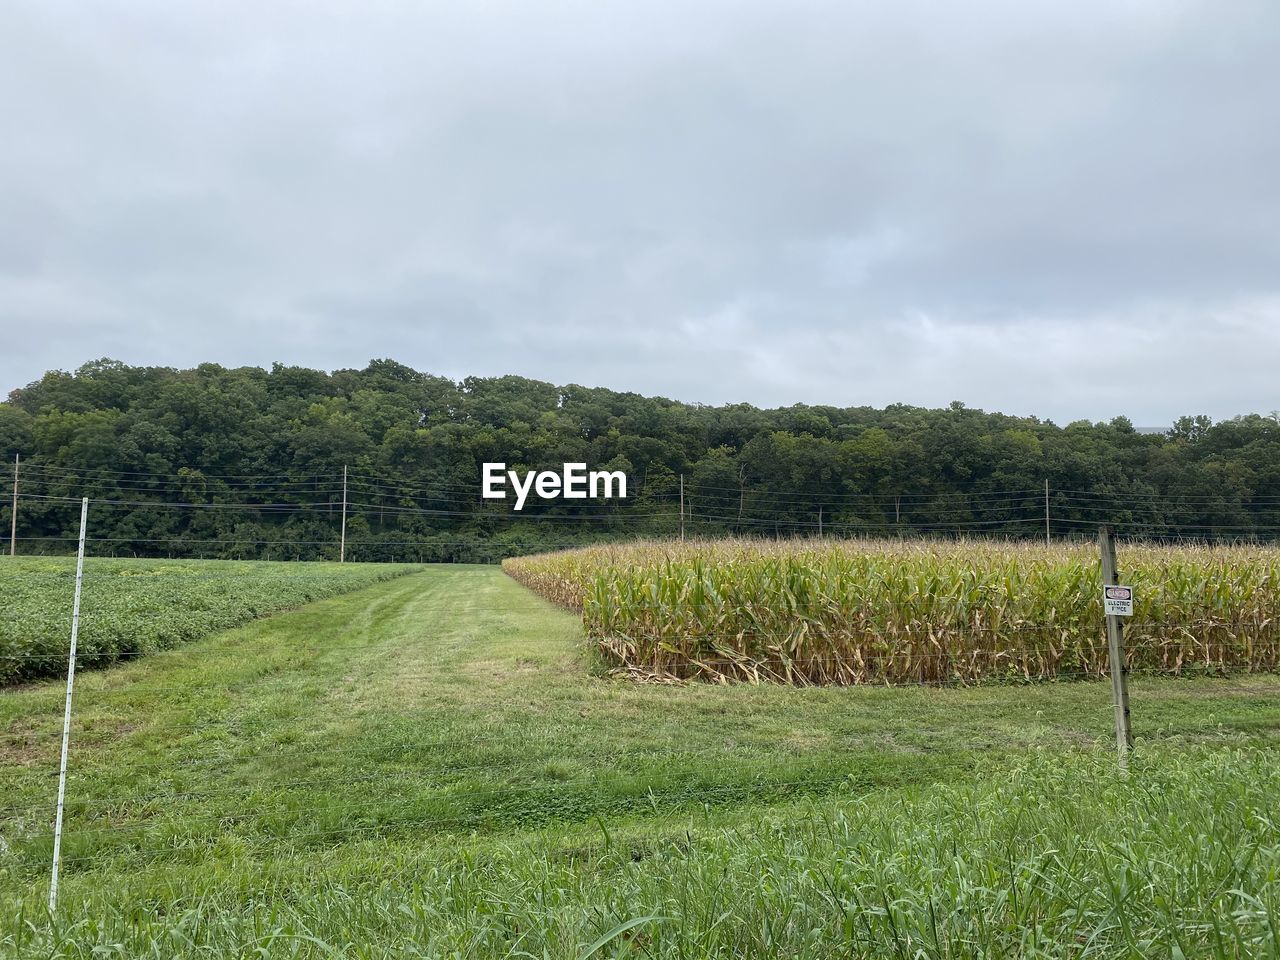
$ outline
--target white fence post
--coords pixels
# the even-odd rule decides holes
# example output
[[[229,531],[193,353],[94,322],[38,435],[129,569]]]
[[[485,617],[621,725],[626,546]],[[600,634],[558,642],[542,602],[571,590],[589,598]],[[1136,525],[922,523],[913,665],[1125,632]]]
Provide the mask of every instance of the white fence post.
[[[79,623],[87,522],[88,498],[83,498],[80,525],[67,679],[55,828],[53,857],[49,898],[49,909],[52,914],[56,906],[58,886],[60,853],[64,808],[72,702]]]

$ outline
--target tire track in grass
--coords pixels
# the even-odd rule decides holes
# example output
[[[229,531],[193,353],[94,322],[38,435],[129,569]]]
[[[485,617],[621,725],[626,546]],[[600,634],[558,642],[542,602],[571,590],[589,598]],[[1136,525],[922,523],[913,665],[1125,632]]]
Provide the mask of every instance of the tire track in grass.
[[[237,786],[262,794],[287,779],[291,758],[308,747],[309,731],[320,728],[324,717],[318,695],[346,665],[350,651],[378,643],[379,625],[420,588],[406,583],[423,575],[412,574],[242,626],[105,672],[85,674],[77,678],[68,791],[68,837],[110,826],[219,813]],[[5,775],[7,813],[0,819],[0,836],[39,833],[48,814],[61,726],[62,683],[53,681],[0,695],[9,731],[36,755],[25,768]],[[196,801],[164,803],[163,797],[206,791],[213,785],[224,793],[223,801],[198,811]]]

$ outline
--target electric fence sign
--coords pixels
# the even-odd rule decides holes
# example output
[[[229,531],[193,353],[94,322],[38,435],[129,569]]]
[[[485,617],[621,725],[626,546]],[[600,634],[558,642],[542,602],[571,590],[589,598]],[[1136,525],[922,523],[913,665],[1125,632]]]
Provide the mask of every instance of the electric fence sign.
[[[1116,585],[1104,585],[1103,590],[1103,596],[1105,613],[1109,616],[1133,616],[1133,590],[1130,586]]]

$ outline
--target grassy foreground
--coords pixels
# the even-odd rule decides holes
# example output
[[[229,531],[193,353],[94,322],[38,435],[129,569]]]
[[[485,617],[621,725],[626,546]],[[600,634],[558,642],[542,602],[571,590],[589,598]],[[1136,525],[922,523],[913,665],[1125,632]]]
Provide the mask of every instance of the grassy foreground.
[[[153,653],[260,617],[407,574],[417,568],[404,565],[221,561],[148,560],[89,558],[85,561],[77,660],[80,665],[90,667]],[[0,558],[0,684],[65,673],[74,595],[75,563],[72,558]]]
[[[1280,776],[1273,749],[1280,726],[1280,678],[1140,679],[1131,690],[1140,753],[1127,782],[1114,775],[1107,686],[1075,683],[947,689],[819,688],[634,684],[590,675],[579,623],[491,568],[433,568],[83,677],[77,690],[62,898],[53,923],[44,915],[62,692],[55,682],[0,693],[5,811],[0,834],[0,955],[17,957],[764,956],[1253,956],[1274,955],[1278,842],[1273,807]]]

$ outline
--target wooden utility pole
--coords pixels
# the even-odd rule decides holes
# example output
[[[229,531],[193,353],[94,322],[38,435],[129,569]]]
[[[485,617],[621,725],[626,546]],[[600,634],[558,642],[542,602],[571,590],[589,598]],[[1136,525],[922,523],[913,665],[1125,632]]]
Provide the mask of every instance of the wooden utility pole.
[[[1045,504],[1045,543],[1046,547],[1050,547],[1050,516],[1049,493],[1049,483],[1047,477],[1044,484],[1045,494],[1044,502]]]
[[[1121,768],[1127,769],[1128,755],[1133,745],[1130,723],[1130,710],[1124,654],[1122,618],[1114,615],[1105,615],[1112,683],[1118,755]],[[1099,529],[1099,542],[1101,558],[1103,588],[1118,584],[1115,549],[1112,528],[1108,525],[1102,525]]]
[[[12,495],[10,557],[15,556],[16,550],[16,528],[18,504],[19,476],[20,455],[15,453],[13,484]]]
[[[685,510],[684,487],[684,477],[682,473],[680,476],[680,538],[682,543],[685,539]]]
[[[344,464],[343,473],[343,494],[341,524],[340,559],[340,563],[345,563],[345,539],[347,512],[347,474],[348,468]]]

